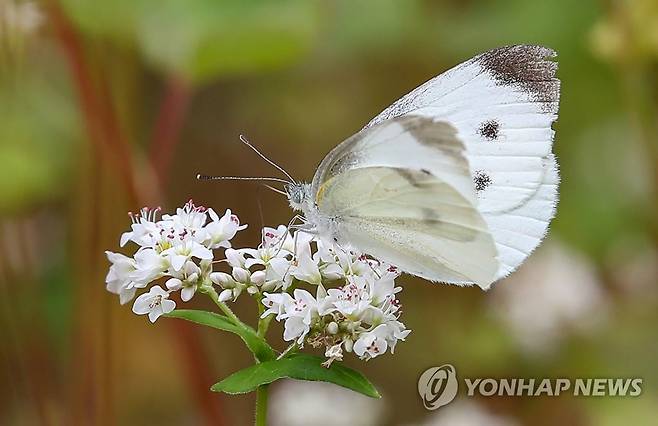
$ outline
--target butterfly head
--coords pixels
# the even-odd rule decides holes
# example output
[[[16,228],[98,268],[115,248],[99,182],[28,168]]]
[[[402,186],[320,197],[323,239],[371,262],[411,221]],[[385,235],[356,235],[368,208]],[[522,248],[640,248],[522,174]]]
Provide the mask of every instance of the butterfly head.
[[[285,190],[290,205],[293,210],[298,211],[302,211],[305,205],[311,201],[311,189],[310,184],[304,183],[290,183],[286,185]]]

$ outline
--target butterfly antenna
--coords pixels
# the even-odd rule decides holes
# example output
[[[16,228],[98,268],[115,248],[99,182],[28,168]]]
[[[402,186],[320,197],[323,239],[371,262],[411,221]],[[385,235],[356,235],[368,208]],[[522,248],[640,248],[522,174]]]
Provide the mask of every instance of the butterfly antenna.
[[[232,180],[255,181],[266,181],[277,182],[282,183],[289,184],[292,182],[283,179],[272,177],[252,177],[230,176],[214,176],[201,174],[197,174],[196,177],[199,180]]]
[[[291,181],[287,183],[297,183],[293,177],[284,169],[268,158],[263,154],[253,145],[248,141],[244,135],[240,135],[239,138],[242,142],[250,148],[258,155],[268,163],[284,174]]]

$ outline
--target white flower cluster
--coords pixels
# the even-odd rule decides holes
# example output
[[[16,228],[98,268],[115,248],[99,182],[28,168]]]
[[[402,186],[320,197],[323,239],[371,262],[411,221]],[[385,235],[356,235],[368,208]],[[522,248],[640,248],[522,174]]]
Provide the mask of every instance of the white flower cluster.
[[[292,276],[294,286],[303,282],[317,286],[315,295],[301,288],[290,288],[290,281],[283,280],[272,284],[275,289],[280,284],[285,291],[273,293],[265,292],[262,302],[267,309],[261,316],[275,315],[277,321],[284,321],[284,341],[294,341],[301,346],[307,343],[314,347],[324,347],[328,365],[334,360],[342,360],[343,351],[354,352],[362,359],[368,360],[384,353],[389,349],[392,353],[397,342],[404,339],[410,332],[398,319],[401,312],[399,303],[395,295],[402,289],[395,286],[394,280],[399,275],[395,267],[383,264],[366,256],[322,241],[300,231],[292,237],[283,225],[276,230],[265,228],[264,233],[266,237],[260,251],[244,251],[260,264],[271,265],[272,261],[261,255],[263,249],[270,250],[278,244],[282,246],[279,256],[294,240],[294,256],[283,255],[284,263],[278,260],[276,269],[282,270],[284,266],[290,272],[283,277]],[[328,288],[330,284],[334,284],[333,288]]]
[[[263,228],[261,244],[256,248],[231,249],[230,240],[245,227],[229,209],[221,218],[211,209],[196,206],[190,201],[174,215],[164,215],[158,220],[159,209],[144,209],[137,215],[132,215],[132,229],[121,236],[121,247],[130,241],[140,246],[133,258],[106,251],[112,265],[106,279],[108,291],[119,295],[122,304],[133,299],[137,290],[162,279],[165,288],[155,284],[146,292],[137,297],[133,305],[133,313],[148,314],[152,323],[161,315],[172,311],[176,305],[169,297],[174,292],[180,291],[180,300],[189,301],[197,291],[208,293],[215,284],[220,288],[218,298],[220,302],[234,301],[245,292],[263,304],[262,320],[271,315],[285,324],[284,339],[302,347],[306,344],[324,348],[328,365],[335,360],[342,360],[343,352],[354,352],[362,359],[368,360],[395,348],[397,341],[404,340],[410,331],[398,320],[401,310],[396,295],[402,288],[395,286],[394,280],[399,275],[396,268],[333,244],[328,244],[301,230],[291,234],[286,226]],[[229,265],[229,272],[214,271],[213,266],[220,263]],[[224,249],[224,259],[215,260],[215,249]],[[316,287],[314,294],[300,287],[309,284]]]
[[[173,310],[177,304],[168,298],[172,292],[180,291],[181,301],[189,301],[198,289],[211,285],[210,277],[214,255],[213,249],[230,247],[230,241],[238,231],[244,229],[247,225],[240,225],[239,219],[228,210],[221,218],[213,210],[195,206],[191,200],[182,208],[178,208],[175,215],[164,215],[158,220],[160,209],[143,208],[137,215],[130,214],[132,221],[131,230],[121,236],[120,245],[123,246],[130,241],[136,243],[139,248],[133,257],[107,251],[107,256],[112,265],[106,277],[106,287],[108,291],[119,295],[121,304],[125,304],[134,298],[136,291],[164,277],[169,277],[165,283],[166,290],[157,284],[148,291],[137,297],[133,305],[133,311],[137,314],[148,314],[151,322],[155,322],[158,317]]]

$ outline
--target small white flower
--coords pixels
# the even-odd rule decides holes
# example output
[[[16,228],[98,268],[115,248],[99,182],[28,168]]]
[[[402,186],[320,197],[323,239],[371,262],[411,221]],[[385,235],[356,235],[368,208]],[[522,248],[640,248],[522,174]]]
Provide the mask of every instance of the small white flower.
[[[285,318],[284,331],[284,340],[288,341],[296,339],[298,344],[302,345],[306,334],[310,331],[310,327],[313,319],[317,316],[317,301],[308,291],[301,289],[295,289],[293,293],[293,299],[291,303],[286,304],[285,309],[285,313],[280,317]]]
[[[276,315],[276,320],[281,320],[286,311],[286,307],[294,302],[293,298],[287,293],[265,293],[261,303],[267,308],[260,317],[264,318],[272,314]]]
[[[389,329],[386,324],[380,324],[371,331],[362,333],[354,345],[353,350],[360,358],[367,360],[385,353],[388,347],[388,343],[387,339],[389,334]]]
[[[296,339],[298,344],[302,345],[306,335],[310,330],[309,325],[305,323],[302,317],[294,316],[286,319],[284,326],[284,332],[283,339],[286,341],[291,341]]]
[[[224,254],[227,260],[228,264],[232,267],[236,267],[245,268],[245,263],[246,261],[244,255],[241,251],[230,248],[226,249]]]
[[[174,291],[181,290],[181,300],[185,302],[189,301],[194,295],[197,289],[199,278],[202,270],[192,261],[187,261],[180,272],[174,272],[174,277],[170,278],[165,284],[168,289]]]
[[[288,231],[287,227],[284,225],[279,225],[277,229],[266,227],[262,228],[262,248],[281,248],[289,253],[294,252],[293,242],[293,238]]]
[[[213,254],[211,250],[204,246],[194,241],[185,241],[170,248],[162,252],[162,254],[170,263],[174,271],[179,271],[188,260],[192,257],[194,257],[205,260],[213,260]]]
[[[211,221],[206,225],[205,229],[207,237],[206,245],[211,248],[218,248],[222,247],[227,248],[231,248],[230,240],[235,236],[238,231],[245,229],[248,225],[240,225],[240,222],[237,216],[231,213],[231,210],[227,209],[224,215],[220,218],[213,209],[209,209],[208,214],[210,215]]]
[[[319,285],[322,281],[322,277],[317,263],[312,258],[309,254],[303,253],[297,257],[296,264],[293,264],[290,274],[294,277],[301,281],[304,281],[310,284]]]
[[[372,308],[371,302],[367,288],[367,284],[365,278],[354,276],[349,276],[347,284],[338,289],[329,289],[327,292],[328,294],[326,308],[324,312],[327,313],[334,309],[347,317],[361,317],[366,309]]]
[[[173,234],[180,240],[192,239],[200,243],[205,237],[203,232],[203,228],[207,220],[206,208],[202,206],[196,206],[191,199],[181,208],[177,208],[175,215],[163,215],[162,219],[170,224]]]
[[[133,281],[129,287],[144,288],[151,282],[163,276],[165,272],[170,266],[169,261],[151,248],[140,250],[134,256],[136,263],[136,270],[133,274]]]
[[[265,270],[266,272],[266,285],[263,287],[270,287],[271,290],[281,287],[285,290],[291,285],[293,276],[289,273],[291,268],[291,261],[284,258],[275,258],[270,260]]]
[[[112,293],[119,295],[121,305],[125,304],[133,298],[136,290],[132,284],[132,275],[135,271],[137,266],[135,260],[121,254],[106,251],[106,255],[108,259],[112,264],[105,279],[106,283],[106,289]]]
[[[128,241],[132,241],[142,247],[149,247],[154,248],[162,238],[163,232],[162,222],[156,222],[157,216],[161,208],[151,209],[144,207],[136,214],[129,213],[132,222],[130,231],[123,233],[120,239],[120,246],[124,246]]]
[[[373,305],[380,306],[390,301],[395,298],[395,294],[402,290],[401,287],[395,287],[395,283],[394,281],[395,275],[387,273],[380,278],[373,280],[369,287],[371,300]]]
[[[268,228],[263,228],[262,233],[262,242],[258,249],[246,248],[239,251],[250,256],[246,261],[245,265],[248,269],[255,265],[260,265],[267,266],[273,261],[282,261],[286,260],[292,256],[293,244],[292,236],[287,231],[286,226],[280,225],[278,229]]]
[[[404,341],[407,336],[411,333],[411,330],[407,330],[404,324],[396,320],[393,320],[386,323],[388,333],[386,338],[392,354],[398,341]]]
[[[170,312],[174,310],[176,306],[175,302],[168,299],[169,295],[161,286],[153,286],[148,293],[141,294],[135,301],[132,308],[133,312],[139,315],[148,314],[149,320],[153,323],[162,315]]]

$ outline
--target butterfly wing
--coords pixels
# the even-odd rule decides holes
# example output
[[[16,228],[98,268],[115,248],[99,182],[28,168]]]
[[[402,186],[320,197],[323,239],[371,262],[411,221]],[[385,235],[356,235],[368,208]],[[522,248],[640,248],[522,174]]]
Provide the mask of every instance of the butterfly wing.
[[[334,233],[340,242],[349,244],[384,261],[394,264],[404,271],[430,280],[461,284],[476,283],[485,289],[491,284],[499,267],[496,248],[485,221],[474,206],[475,196],[463,145],[450,125],[423,117],[407,116],[388,120],[361,132],[336,147],[322,162],[313,180],[312,189],[320,216],[331,220]]]
[[[554,215],[557,198],[558,171],[556,159],[551,153],[554,134],[551,125],[557,118],[560,82],[555,77],[557,63],[547,59],[556,56],[553,50],[539,46],[518,45],[491,50],[457,66],[420,86],[394,103],[371,121],[366,128],[389,119],[410,113],[448,122],[457,129],[459,138],[463,141],[476,189],[477,207],[489,226],[497,245],[501,263],[497,278],[502,278],[517,268],[542,240]]]

